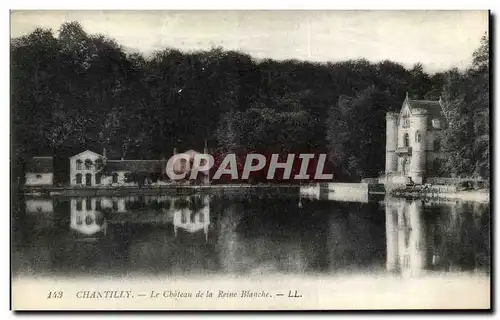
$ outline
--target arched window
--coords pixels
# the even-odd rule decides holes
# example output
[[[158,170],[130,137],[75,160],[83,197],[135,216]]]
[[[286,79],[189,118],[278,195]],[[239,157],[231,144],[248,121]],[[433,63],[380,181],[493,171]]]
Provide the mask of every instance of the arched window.
[[[101,184],[101,175],[100,173],[96,173],[95,176],[95,184]]]
[[[187,222],[187,216],[186,212],[182,212],[181,217],[181,223],[184,224]]]
[[[76,182],[77,184],[81,184],[82,182],[82,175],[80,174],[76,174]]]
[[[76,206],[76,210],[79,211],[83,210],[82,209],[82,202],[81,200],[77,200]]]
[[[92,165],[92,161],[90,159],[86,159],[85,162],[85,169],[87,169],[87,170],[91,169]]]
[[[112,202],[112,206],[113,210],[118,210],[118,201],[114,200]]]
[[[85,184],[87,185],[85,186],[90,186],[92,185],[91,181],[92,177],[92,174],[88,173],[85,176],[86,180]]]
[[[92,207],[91,198],[86,198],[86,210],[88,211],[92,210]]]
[[[91,215],[87,215],[85,218],[85,223],[88,225],[90,225],[94,223],[94,220],[92,216]]]
[[[420,143],[421,141],[421,135],[420,131],[417,131],[415,134],[415,141],[416,143]]]
[[[199,218],[199,222],[202,223],[204,223],[204,214],[202,214],[204,213],[200,214]]]
[[[82,170],[82,161],[79,159],[77,159],[76,162],[76,169],[78,170]]]
[[[405,133],[404,136],[404,147],[409,147],[409,137],[408,133]]]
[[[118,183],[118,173],[114,172],[112,175],[112,183]]]

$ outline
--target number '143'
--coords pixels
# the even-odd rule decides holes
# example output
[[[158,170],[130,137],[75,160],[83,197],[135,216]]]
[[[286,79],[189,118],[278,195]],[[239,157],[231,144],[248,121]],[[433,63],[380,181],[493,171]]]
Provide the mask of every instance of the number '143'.
[[[48,299],[59,299],[63,297],[63,291],[49,291],[47,298]]]

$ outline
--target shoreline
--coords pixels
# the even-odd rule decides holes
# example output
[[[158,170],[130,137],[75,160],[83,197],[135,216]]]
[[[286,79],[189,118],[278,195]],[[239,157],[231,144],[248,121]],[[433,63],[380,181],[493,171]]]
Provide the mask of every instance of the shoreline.
[[[21,189],[20,194],[24,196],[98,196],[141,195],[160,195],[179,194],[210,193],[215,194],[219,193],[245,191],[243,192],[268,191],[284,191],[288,192],[294,190],[300,193],[302,188],[308,188],[317,186],[317,184],[229,184],[221,184],[219,185],[170,185],[138,187],[134,186],[100,187],[92,187],[88,188],[76,187],[30,187]],[[368,192],[368,196],[374,196],[383,194],[397,198],[411,198],[441,200],[451,200],[486,203],[490,203],[490,189],[482,189],[478,190],[459,191],[441,192],[424,191],[404,190],[396,190],[381,192]]]
[[[440,192],[442,193],[424,192],[400,191],[391,193],[392,196],[396,198],[406,198],[408,197],[420,199],[443,200],[450,200],[484,203],[490,203],[490,189],[482,189],[480,190],[461,191],[451,192]]]

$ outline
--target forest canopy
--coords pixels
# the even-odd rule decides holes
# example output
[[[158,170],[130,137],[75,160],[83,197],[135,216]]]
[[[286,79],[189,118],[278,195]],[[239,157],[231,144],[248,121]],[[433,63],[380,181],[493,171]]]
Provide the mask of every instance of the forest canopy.
[[[484,35],[480,47],[474,52],[472,65],[465,71],[451,70],[429,75],[418,62],[410,69],[391,61],[372,62],[361,60],[318,63],[294,60],[278,61],[268,59],[257,61],[247,54],[215,48],[207,51],[185,52],[168,47],[149,56],[128,52],[114,40],[99,34],[88,34],[77,21],[62,24],[57,35],[51,30],[39,28],[27,35],[11,40],[11,88],[13,177],[21,175],[25,161],[35,155],[55,155],[56,163],[66,164],[68,157],[87,149],[99,151],[105,147],[109,158],[158,159],[171,156],[173,149],[202,149],[206,140],[211,149],[221,153],[255,151],[287,153],[312,151],[328,153],[338,180],[355,181],[365,177],[375,177],[384,170],[385,144],[385,112],[399,110],[407,92],[412,99],[443,99],[450,124],[443,142],[443,149],[450,153],[442,171],[454,176],[489,175],[489,39]]]

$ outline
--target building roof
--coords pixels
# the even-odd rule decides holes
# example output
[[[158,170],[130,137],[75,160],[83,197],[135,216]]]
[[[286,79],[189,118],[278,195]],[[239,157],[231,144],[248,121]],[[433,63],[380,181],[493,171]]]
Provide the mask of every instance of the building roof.
[[[87,152],[92,153],[99,156],[103,156],[102,155],[97,153],[90,150],[86,150],[84,151],[79,153],[69,158],[71,159],[76,157],[82,154]]]
[[[26,172],[37,173],[49,173],[53,172],[53,157],[50,156],[46,157],[36,156],[29,160],[27,164],[26,165]]]
[[[198,154],[202,154],[201,153],[195,150],[191,149],[188,150],[183,152],[177,153],[180,154],[186,154],[190,157],[193,157]]]
[[[106,166],[105,170],[110,172],[119,171],[140,172],[144,172],[151,173],[158,172],[158,173],[162,172],[162,168],[167,164],[167,160],[106,160]]]
[[[440,102],[440,101],[421,100],[417,100],[407,99],[407,103],[410,109],[410,112],[413,112],[415,110],[423,110],[427,112],[431,117],[432,118],[437,118],[446,119],[442,106]]]

